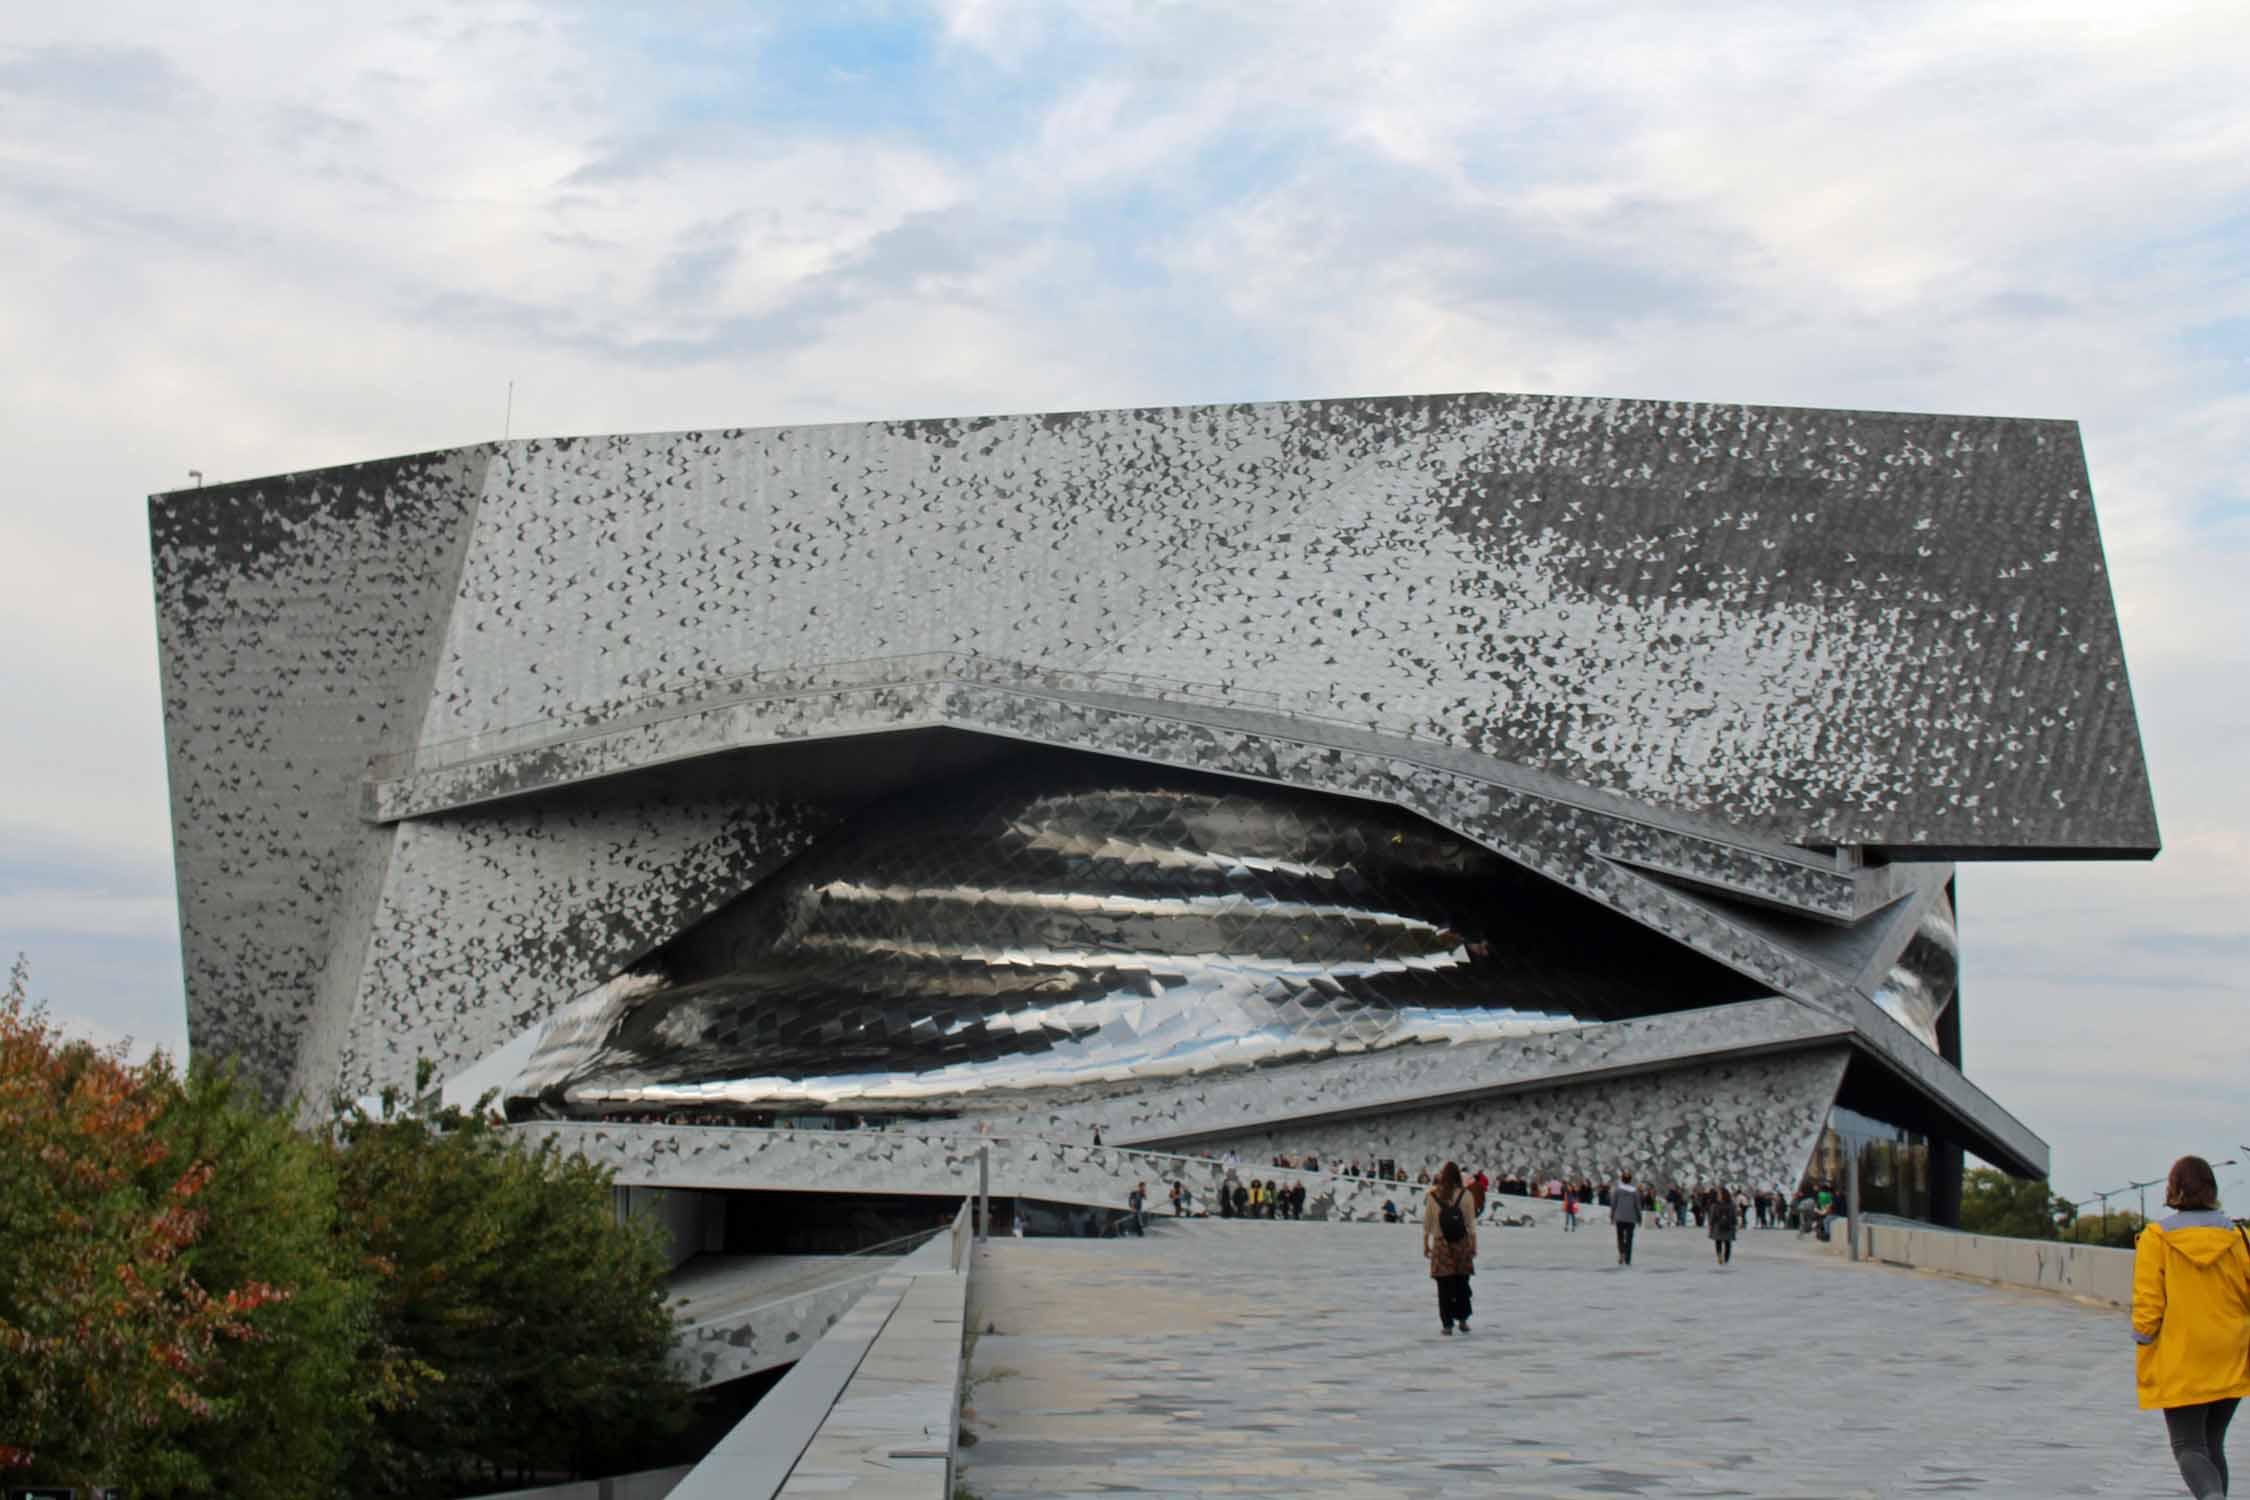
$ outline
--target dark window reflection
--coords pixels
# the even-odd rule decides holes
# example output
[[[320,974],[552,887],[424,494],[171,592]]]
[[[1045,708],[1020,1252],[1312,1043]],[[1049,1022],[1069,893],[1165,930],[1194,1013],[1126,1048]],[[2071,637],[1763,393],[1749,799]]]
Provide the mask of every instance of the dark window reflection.
[[[1829,1184],[1842,1201],[1847,1187],[1850,1153],[1856,1153],[1859,1162],[1862,1211],[1923,1220],[1931,1219],[1930,1147],[1928,1137],[1840,1106],[1832,1109],[1807,1173],[1812,1180]]]

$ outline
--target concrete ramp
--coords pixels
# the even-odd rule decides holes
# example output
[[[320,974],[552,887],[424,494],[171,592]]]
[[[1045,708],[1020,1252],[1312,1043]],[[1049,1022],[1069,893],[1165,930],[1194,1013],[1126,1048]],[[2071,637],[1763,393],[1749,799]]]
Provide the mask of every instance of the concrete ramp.
[[[897,1255],[877,1256],[782,1256],[702,1257],[677,1271],[669,1287],[681,1325],[672,1359],[673,1367],[693,1388],[700,1389],[788,1364],[802,1357],[899,1260]]]
[[[969,1209],[965,1203],[949,1229],[888,1269],[833,1327],[672,1492],[673,1500],[757,1500],[803,1495],[880,1497],[884,1500],[949,1500],[953,1487],[967,1290],[970,1278]]]

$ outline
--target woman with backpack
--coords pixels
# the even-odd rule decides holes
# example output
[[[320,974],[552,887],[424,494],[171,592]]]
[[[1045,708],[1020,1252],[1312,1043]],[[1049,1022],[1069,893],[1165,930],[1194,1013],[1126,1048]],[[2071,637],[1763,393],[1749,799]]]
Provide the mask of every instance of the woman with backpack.
[[[1709,1236],[1713,1242],[1717,1265],[1724,1266],[1730,1264],[1732,1250],[1738,1226],[1738,1217],[1736,1203],[1731,1193],[1723,1188],[1711,1197],[1704,1212]]]
[[[1473,1272],[1477,1241],[1469,1194],[1457,1163],[1446,1161],[1425,1199],[1423,1219],[1423,1248],[1436,1286],[1442,1334],[1451,1335],[1457,1323],[1463,1335],[1468,1332],[1471,1313],[1470,1279]]]
[[[2205,1158],[2185,1155],[2174,1164],[2167,1178],[2165,1204],[2177,1212],[2143,1229],[2136,1243],[2132,1326],[2136,1343],[2136,1375],[2140,1408],[2163,1410],[2172,1451],[2190,1493],[2202,1500],[2226,1495],[2229,1475],[2224,1453],[2225,1434],[2242,1398],[2250,1395],[2250,1234],[2219,1211],[2216,1177]]]

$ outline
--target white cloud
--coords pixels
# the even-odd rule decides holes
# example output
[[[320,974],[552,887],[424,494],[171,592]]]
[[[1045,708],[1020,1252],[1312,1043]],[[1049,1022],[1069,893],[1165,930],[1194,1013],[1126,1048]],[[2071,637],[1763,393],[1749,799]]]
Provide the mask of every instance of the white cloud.
[[[114,896],[91,890],[32,890],[10,891],[6,897],[10,926],[34,933],[97,937],[176,937],[178,930],[178,913],[171,897]]]
[[[1578,9],[1475,3],[1355,8],[1084,7],[969,0],[939,6],[936,50],[906,87],[933,90],[949,127],[924,137],[817,107],[860,60],[794,80],[759,72],[788,11],[734,20],[506,2],[446,16],[380,0],[348,14],[222,6],[189,28],[153,3],[53,8],[12,18],[0,68],[0,409],[12,467],[0,500],[0,825],[54,848],[169,859],[142,496],[147,490],[446,445],[496,435],[510,378],[518,434],[1483,387],[2072,417],[2083,424],[2170,850],[2155,866],[1979,869],[1963,876],[1972,1071],[2053,1138],[2066,1180],[2139,1176],[2202,1120],[2162,1084],[2179,1044],[2244,998],[2239,954],[2135,947],[2146,935],[2239,933],[2250,880],[2250,805],[2236,765],[2250,657],[2242,455],[2250,449],[2249,123],[2231,59],[2250,51],[2250,11],[2188,4]],[[150,897],[50,885],[40,897],[0,894],[0,929],[149,934]],[[2105,1060],[2149,1127],[2127,1145],[2047,1084]],[[147,995],[149,1015],[177,1027],[177,991]],[[96,954],[61,969],[124,983]],[[2117,988],[2046,979],[2118,973]]]

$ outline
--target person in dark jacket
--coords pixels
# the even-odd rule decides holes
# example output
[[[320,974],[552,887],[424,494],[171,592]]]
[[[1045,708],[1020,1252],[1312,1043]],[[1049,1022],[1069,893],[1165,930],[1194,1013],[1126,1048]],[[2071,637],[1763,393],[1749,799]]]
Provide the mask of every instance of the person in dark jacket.
[[[1641,1203],[1639,1190],[1633,1186],[1633,1174],[1628,1170],[1621,1173],[1619,1181],[1610,1192],[1610,1216],[1616,1232],[1619,1266],[1630,1266],[1635,1232],[1641,1218]]]
[[[1705,1212],[1708,1233],[1713,1242],[1717,1264],[1723,1266],[1731,1263],[1731,1253],[1738,1225],[1738,1211],[1734,1196],[1722,1187],[1711,1199]]]
[[[1425,1198],[1422,1226],[1423,1250],[1436,1285],[1442,1334],[1451,1335],[1457,1323],[1463,1335],[1468,1332],[1471,1313],[1470,1279],[1474,1271],[1477,1237],[1471,1197],[1457,1164],[1448,1160]],[[1448,1220],[1457,1216],[1460,1238],[1447,1237]]]

